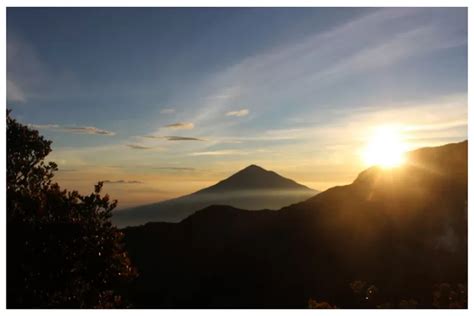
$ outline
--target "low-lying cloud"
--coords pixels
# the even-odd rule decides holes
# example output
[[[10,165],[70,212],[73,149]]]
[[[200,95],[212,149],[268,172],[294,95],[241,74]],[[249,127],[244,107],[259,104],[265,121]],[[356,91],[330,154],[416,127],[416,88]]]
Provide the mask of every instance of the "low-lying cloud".
[[[146,150],[151,149],[154,147],[145,146],[134,144],[127,144],[126,146],[130,147],[129,148],[141,150]]]
[[[7,79],[7,99],[8,101],[25,102],[27,101],[26,95],[22,89],[15,83],[12,81]]]
[[[177,171],[194,171],[195,169],[196,168],[184,167],[156,167],[152,169],[162,170]]]
[[[43,129],[59,131],[72,133],[77,134],[102,135],[107,136],[114,136],[115,132],[110,131],[91,126],[61,126],[57,124],[26,124],[30,127],[34,129]]]
[[[178,122],[176,123],[165,125],[166,128],[177,129],[192,129],[194,128],[194,124],[190,122]]]
[[[110,184],[142,184],[143,182],[136,180],[104,180],[101,182],[105,183]]]
[[[75,172],[79,171],[78,169],[74,169],[62,168],[58,168],[58,172]]]
[[[150,135],[141,136],[144,138],[153,139],[158,139],[172,141],[204,141],[204,139],[193,137],[175,136],[162,136]]]
[[[188,154],[191,156],[217,156],[236,155],[245,155],[248,153],[244,152],[235,150],[216,150],[218,151],[214,151],[196,152]]]
[[[28,124],[28,127],[35,129],[56,129],[60,128],[60,126],[55,124]]]
[[[242,110],[235,111],[231,111],[226,113],[226,116],[230,116],[239,117],[247,116],[249,114],[249,110],[247,109],[240,109]]]
[[[62,130],[78,134],[91,134],[102,135],[111,136],[115,135],[115,133],[110,131],[105,130],[90,126],[78,127],[72,126],[74,127],[63,127]]]
[[[165,140],[166,139],[169,141],[203,141],[203,139],[192,137],[173,136],[165,136]]]
[[[161,110],[160,113],[163,114],[170,114],[175,113],[175,109],[171,108],[165,108]]]

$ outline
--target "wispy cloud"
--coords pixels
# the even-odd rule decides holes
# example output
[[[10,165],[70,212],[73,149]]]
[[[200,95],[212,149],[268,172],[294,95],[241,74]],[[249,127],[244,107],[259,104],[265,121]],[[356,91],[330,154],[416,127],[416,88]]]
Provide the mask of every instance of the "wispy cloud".
[[[25,102],[27,99],[25,92],[15,83],[11,80],[7,80],[7,100],[10,101]]]
[[[163,136],[149,135],[145,135],[140,137],[151,139],[161,139],[171,141],[205,141],[204,139],[200,138],[193,137],[177,136]]]
[[[169,141],[204,141],[204,139],[192,137],[173,136],[163,136]]]
[[[234,150],[216,150],[218,151],[214,151],[196,152],[188,154],[191,156],[217,156],[236,155],[246,155],[247,153],[242,151]]]
[[[37,100],[42,100],[50,98],[66,97],[70,98],[71,93],[78,93],[76,77],[70,70],[60,66],[52,68],[48,63],[43,60],[43,55],[23,34],[18,32],[13,28],[9,28],[7,36],[7,100],[12,101],[28,103]],[[90,94],[90,91],[83,91],[83,94]]]
[[[61,172],[76,172],[80,170],[76,169],[68,168],[70,169],[66,168],[59,168],[58,171]]]
[[[77,134],[102,135],[107,136],[114,136],[115,132],[110,131],[91,126],[61,126],[57,124],[26,124],[30,127],[36,129],[40,129],[60,131],[72,133]]]
[[[170,114],[175,113],[175,109],[171,108],[165,108],[161,110],[160,113],[163,114]]]
[[[242,110],[235,111],[231,111],[226,113],[226,116],[231,116],[240,117],[247,116],[249,114],[249,110],[247,109],[240,109]]]
[[[240,90],[238,85],[236,85],[226,89],[219,94],[213,94],[208,96],[207,99],[208,100],[218,100],[222,101],[229,100],[237,98],[240,94]]]
[[[91,134],[102,135],[111,136],[115,135],[115,133],[107,130],[97,128],[97,127],[88,126],[80,127],[82,126],[77,127],[74,126],[70,127],[63,127],[62,130],[78,134]]]
[[[104,180],[103,183],[112,184],[142,184],[143,182],[136,180]]]
[[[400,126],[404,139],[412,143],[414,148],[430,137],[430,142],[424,142],[422,146],[437,144],[448,137],[460,140],[465,137],[467,130],[467,95],[454,95],[422,101],[418,100],[409,102],[386,102],[383,107],[367,107],[365,111],[341,113],[337,120],[317,125],[313,124],[304,124],[305,126],[300,128],[278,129],[273,129],[265,131],[262,136],[250,137],[246,140],[292,140],[296,145],[299,141],[307,144],[316,143],[322,146],[333,146],[349,144],[353,147],[364,142],[373,133],[372,128],[382,125],[391,124]],[[420,116],[420,113],[429,114]],[[310,113],[309,117],[315,116]]]
[[[408,132],[415,131],[425,131],[442,130],[461,127],[467,127],[468,122],[467,121],[467,116],[466,119],[448,121],[446,122],[442,122],[426,124],[420,124],[408,126],[404,128],[404,131]]]
[[[59,129],[60,127],[59,125],[55,124],[27,124],[30,128],[37,129]]]
[[[251,119],[258,120],[264,115],[281,115],[290,102],[298,102],[292,113],[303,112],[315,108],[315,102],[320,102],[323,97],[332,101],[354,92],[342,92],[338,86],[343,81],[345,85],[352,81],[356,83],[364,82],[385,71],[391,67],[421,56],[431,56],[435,52],[466,45],[465,27],[463,23],[454,23],[453,19],[461,17],[460,11],[446,13],[445,11],[413,8],[391,8],[371,11],[323,32],[317,32],[294,42],[290,45],[286,42],[247,58],[216,74],[207,82],[202,84],[202,93],[212,97],[226,94],[229,87],[239,86],[239,103],[253,103]],[[222,134],[231,127],[240,128],[236,125],[230,126],[228,121],[221,120],[222,113],[231,116],[246,115],[240,110],[231,109],[236,100],[214,99],[201,103],[193,121],[204,129],[201,131],[209,135]],[[194,102],[191,98],[180,102]],[[427,18],[432,15],[440,19]]]
[[[155,167],[151,169],[155,169],[160,170],[179,171],[194,171],[195,169],[196,168],[184,167]]]
[[[7,100],[11,101],[24,102],[28,101],[29,97],[38,86],[38,85],[42,87],[45,83],[50,81],[46,67],[40,60],[36,51],[31,45],[16,33],[13,31],[9,31],[7,38]]]
[[[194,128],[194,124],[190,122],[178,122],[176,123],[165,125],[166,128],[177,129],[192,129]]]
[[[129,148],[140,150],[144,150],[153,149],[153,147],[139,145],[137,144],[126,144],[126,146],[131,147]]]
[[[149,135],[142,135],[144,136],[139,136],[139,137],[151,139],[164,139],[164,137],[163,136]]]

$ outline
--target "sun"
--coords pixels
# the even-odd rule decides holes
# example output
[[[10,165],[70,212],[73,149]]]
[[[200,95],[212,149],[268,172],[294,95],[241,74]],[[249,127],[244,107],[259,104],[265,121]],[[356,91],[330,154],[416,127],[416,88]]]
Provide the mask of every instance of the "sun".
[[[399,166],[403,164],[405,160],[405,155],[406,145],[403,141],[400,129],[395,126],[381,126],[374,129],[373,133],[362,153],[362,157],[366,166],[371,166],[375,165],[386,168],[391,168]]]

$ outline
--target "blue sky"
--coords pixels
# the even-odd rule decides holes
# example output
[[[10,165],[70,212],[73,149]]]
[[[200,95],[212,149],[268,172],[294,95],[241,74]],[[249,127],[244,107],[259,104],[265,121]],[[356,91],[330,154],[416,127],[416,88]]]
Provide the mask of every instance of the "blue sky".
[[[7,8],[7,103],[16,118],[37,128],[53,142],[53,159],[60,163],[59,179],[64,186],[86,190],[98,179],[136,181],[136,183],[109,185],[111,193],[134,192],[124,205],[146,202],[186,193],[212,183],[251,163],[256,163],[318,189],[350,182],[364,166],[356,157],[375,126],[387,124],[404,125],[404,136],[410,148],[440,144],[467,139],[467,10],[463,8],[198,8]]]

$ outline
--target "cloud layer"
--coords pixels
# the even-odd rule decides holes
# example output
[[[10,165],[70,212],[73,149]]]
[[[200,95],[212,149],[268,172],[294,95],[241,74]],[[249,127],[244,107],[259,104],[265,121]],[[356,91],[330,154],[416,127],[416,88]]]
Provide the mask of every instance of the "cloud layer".
[[[177,129],[192,129],[194,128],[194,124],[190,122],[178,122],[176,123],[165,125],[166,128]]]
[[[196,152],[188,154],[191,156],[218,156],[237,155],[245,155],[248,153],[236,150],[217,150],[215,151]]]
[[[62,130],[78,134],[91,134],[102,135],[111,136],[115,135],[115,133],[107,130],[105,130],[90,126],[86,126],[82,127],[63,127]]]
[[[231,116],[240,117],[247,116],[249,114],[249,110],[247,109],[240,109],[242,110],[235,111],[231,111],[226,113],[226,116]]]
[[[103,183],[112,184],[142,184],[143,182],[136,180],[104,180]]]
[[[166,139],[169,141],[203,141],[203,139],[192,137],[173,136],[165,136],[165,140]]]
[[[154,167],[153,169],[161,170],[178,171],[194,171],[195,169],[196,168],[184,167]]]
[[[155,139],[162,139],[170,141],[204,141],[204,139],[200,138],[193,137],[177,136],[160,136],[150,135],[146,135],[141,137],[144,137],[142,138]]]
[[[10,101],[24,102],[27,100],[26,95],[19,86],[12,81],[7,79],[7,100]]]
[[[171,108],[165,108],[161,110],[160,113],[163,114],[170,114],[175,113],[175,109]]]
[[[152,147],[139,145],[137,144],[128,144],[125,146],[127,146],[133,149],[142,150],[146,150],[154,148]]]
[[[77,134],[101,135],[108,136],[113,136],[117,133],[110,131],[91,126],[61,126],[57,124],[26,124],[30,127],[36,129],[43,129],[59,131],[67,132]]]

